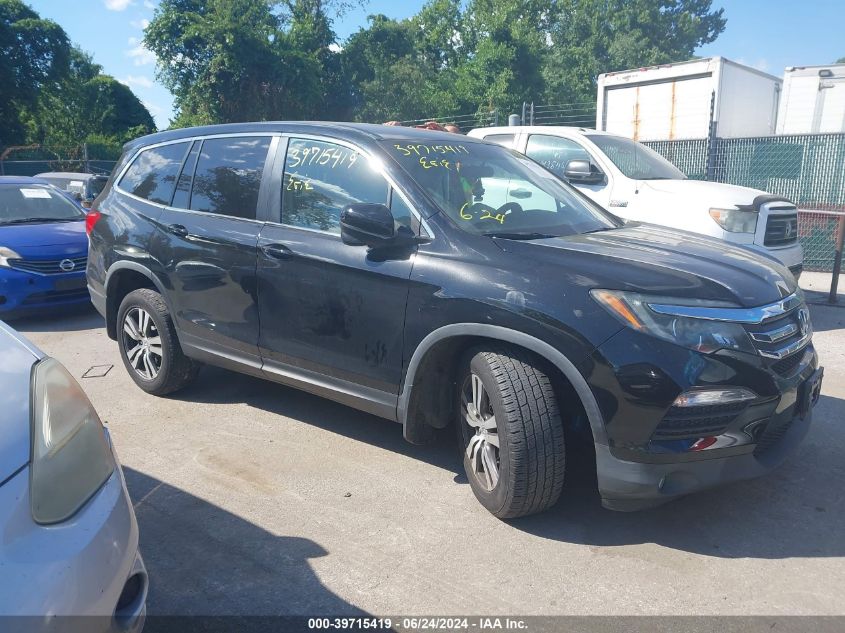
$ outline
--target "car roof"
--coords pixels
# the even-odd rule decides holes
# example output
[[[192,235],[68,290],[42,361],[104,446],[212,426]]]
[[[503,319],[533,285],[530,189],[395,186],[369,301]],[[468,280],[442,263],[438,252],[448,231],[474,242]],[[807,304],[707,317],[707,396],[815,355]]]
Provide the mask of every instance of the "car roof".
[[[473,140],[464,135],[448,132],[400,126],[390,126],[379,124],[315,121],[295,121],[291,122],[276,121],[270,122],[235,123],[169,130],[138,138],[126,144],[125,150],[179,139],[220,134],[246,134],[259,132],[268,133],[317,134],[336,137],[352,141],[405,140],[422,143],[438,143],[455,142],[456,137]]]
[[[69,178],[83,180],[98,177],[109,177],[103,175],[84,172],[44,172],[36,175],[35,178]]]
[[[50,183],[37,177],[10,175],[12,176],[0,176],[0,185],[6,184],[7,185],[31,185],[35,184],[48,186],[52,186]]]

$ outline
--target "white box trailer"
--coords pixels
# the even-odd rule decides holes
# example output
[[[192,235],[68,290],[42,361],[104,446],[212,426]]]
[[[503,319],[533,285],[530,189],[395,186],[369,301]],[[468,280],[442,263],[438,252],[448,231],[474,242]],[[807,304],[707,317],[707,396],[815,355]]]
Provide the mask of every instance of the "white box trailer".
[[[711,97],[717,135],[723,138],[771,135],[775,133],[781,83],[779,78],[721,57],[712,57],[665,65],[601,74],[598,79],[596,129],[621,135],[637,140],[701,139],[708,136],[711,117]]]
[[[832,133],[845,132],[845,64],[832,64],[824,66],[789,67],[784,72],[783,90],[777,128],[777,134]]]

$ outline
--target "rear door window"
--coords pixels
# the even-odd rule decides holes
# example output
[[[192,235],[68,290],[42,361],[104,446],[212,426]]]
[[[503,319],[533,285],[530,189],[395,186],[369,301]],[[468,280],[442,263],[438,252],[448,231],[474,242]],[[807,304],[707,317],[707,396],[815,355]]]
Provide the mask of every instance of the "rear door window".
[[[138,155],[121,179],[118,185],[121,189],[138,197],[160,204],[169,205],[171,201],[179,172],[189,144],[188,142],[181,142],[144,150]]]
[[[515,134],[492,134],[487,136],[483,137],[483,140],[501,145],[507,148],[512,149],[514,145]]]
[[[257,137],[243,136],[206,139],[202,144],[197,161],[189,209],[247,219],[257,219],[257,206],[262,175],[272,137]]]
[[[350,204],[361,203],[388,204],[389,187],[387,181],[378,170],[377,166],[371,165],[367,157],[353,149],[333,143],[292,138],[288,147],[283,182],[282,224],[324,231],[335,234],[340,234],[339,220],[342,209]],[[398,201],[396,211],[404,216],[406,212],[398,209]]]

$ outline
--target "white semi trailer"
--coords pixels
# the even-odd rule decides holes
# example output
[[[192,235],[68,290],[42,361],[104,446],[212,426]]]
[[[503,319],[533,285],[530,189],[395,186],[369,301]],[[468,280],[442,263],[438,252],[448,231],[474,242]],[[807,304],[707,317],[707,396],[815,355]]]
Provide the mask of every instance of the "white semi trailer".
[[[785,70],[782,96],[777,127],[777,134],[834,133],[845,133],[845,64],[832,64],[824,66],[789,67]]]
[[[712,57],[665,65],[601,74],[598,79],[596,129],[638,140],[702,139],[707,137],[712,117],[719,137],[724,138],[771,135],[775,133],[782,82],[779,78],[722,57]]]

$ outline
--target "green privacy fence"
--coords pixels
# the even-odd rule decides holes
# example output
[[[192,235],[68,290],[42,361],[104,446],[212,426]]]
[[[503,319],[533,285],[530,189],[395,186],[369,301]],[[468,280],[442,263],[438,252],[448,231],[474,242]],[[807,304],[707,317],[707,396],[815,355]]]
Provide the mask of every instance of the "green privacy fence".
[[[799,206],[799,238],[805,251],[805,268],[809,270],[831,271],[833,266],[836,232],[842,217],[838,212],[845,211],[845,133],[735,138],[721,138],[644,142],[650,147],[668,159],[691,178],[710,180],[754,188],[787,198]]]

